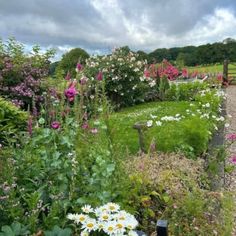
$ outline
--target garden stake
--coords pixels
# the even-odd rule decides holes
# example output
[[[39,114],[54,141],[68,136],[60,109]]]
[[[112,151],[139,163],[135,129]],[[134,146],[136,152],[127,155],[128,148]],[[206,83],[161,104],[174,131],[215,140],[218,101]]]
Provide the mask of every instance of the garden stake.
[[[141,151],[141,152],[146,153],[144,142],[143,130],[146,128],[146,124],[138,123],[137,123],[132,127],[135,129],[137,129],[139,138],[139,144]]]
[[[168,236],[168,224],[167,220],[158,220],[157,223],[156,228],[157,236]]]

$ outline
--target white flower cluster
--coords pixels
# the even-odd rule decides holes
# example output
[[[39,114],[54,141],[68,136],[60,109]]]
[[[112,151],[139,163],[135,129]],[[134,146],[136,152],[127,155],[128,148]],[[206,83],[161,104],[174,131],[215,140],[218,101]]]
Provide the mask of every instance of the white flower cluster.
[[[181,114],[177,114],[174,116],[164,116],[159,119],[161,120],[156,120],[155,123],[157,126],[162,126],[163,122],[166,121],[179,121],[184,118],[186,117],[184,116],[179,115]],[[146,124],[147,127],[152,127],[153,125],[153,120],[148,120]],[[150,116],[152,119],[156,119],[157,117],[157,116],[150,114]]]
[[[68,214],[67,217],[69,219],[80,225],[82,230],[81,236],[86,236],[93,232],[100,232],[106,235],[119,236],[126,235],[131,236],[135,236],[138,234],[134,230],[138,225],[138,223],[134,216],[130,214],[123,210],[120,210],[120,205],[110,202],[100,207],[93,209],[90,205],[86,205],[82,208],[83,214]]]

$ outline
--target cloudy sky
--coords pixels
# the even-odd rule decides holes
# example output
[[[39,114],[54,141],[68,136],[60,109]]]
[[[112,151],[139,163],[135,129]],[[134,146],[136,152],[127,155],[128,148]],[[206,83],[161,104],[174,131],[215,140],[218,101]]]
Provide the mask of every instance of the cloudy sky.
[[[129,45],[134,50],[143,50],[149,52],[157,48],[191,45],[196,45],[221,41],[228,37],[236,38],[236,0],[0,0],[0,37],[4,40],[11,36],[24,43],[28,46],[38,44],[44,48],[53,47],[58,50],[58,55],[74,47],[82,47],[90,53],[104,53],[109,52],[112,48],[125,45]]]

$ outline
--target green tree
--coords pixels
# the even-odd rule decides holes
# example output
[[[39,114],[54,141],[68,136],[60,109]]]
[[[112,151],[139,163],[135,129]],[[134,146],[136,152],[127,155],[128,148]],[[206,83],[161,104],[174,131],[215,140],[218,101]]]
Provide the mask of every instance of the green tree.
[[[75,77],[76,72],[75,71],[76,66],[78,62],[78,61],[83,65],[85,65],[86,59],[89,58],[89,54],[84,50],[80,48],[75,48],[66,53],[62,56],[62,60],[59,62],[58,69],[64,71],[64,75],[69,71],[72,76]]]

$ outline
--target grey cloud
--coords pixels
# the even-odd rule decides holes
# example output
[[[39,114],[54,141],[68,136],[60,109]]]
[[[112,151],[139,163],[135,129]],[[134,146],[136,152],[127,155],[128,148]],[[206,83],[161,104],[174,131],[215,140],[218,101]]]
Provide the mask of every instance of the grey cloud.
[[[0,27],[1,37],[5,39],[14,35],[16,39],[28,44],[33,44],[38,43],[45,47],[52,46],[56,47],[66,45],[69,47],[82,47],[91,52],[102,51],[106,51],[114,46],[129,45],[135,49],[151,50],[161,46],[163,47],[176,46],[181,43],[188,42],[188,33],[192,31],[202,20],[205,16],[214,14],[216,8],[229,8],[235,15],[236,4],[234,0],[146,0],[76,0],[72,1],[66,0],[23,0],[19,1],[11,0],[0,0]],[[200,35],[197,41],[192,43],[199,43]],[[216,36],[212,36],[208,39],[212,40]],[[202,41],[207,40],[205,37]]]

